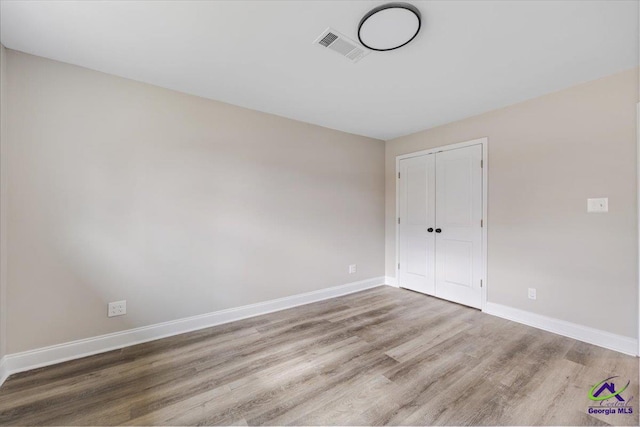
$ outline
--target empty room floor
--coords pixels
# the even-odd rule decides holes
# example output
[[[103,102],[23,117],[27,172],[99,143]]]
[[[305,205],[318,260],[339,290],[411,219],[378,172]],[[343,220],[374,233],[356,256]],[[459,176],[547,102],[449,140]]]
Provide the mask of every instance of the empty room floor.
[[[384,286],[358,293],[114,351],[12,376],[0,390],[0,425],[194,425],[199,424],[302,425],[637,425],[638,363],[636,358],[484,314],[469,308],[405,290]],[[612,376],[632,380],[625,395],[634,397],[634,414],[590,415],[588,393],[593,384]]]

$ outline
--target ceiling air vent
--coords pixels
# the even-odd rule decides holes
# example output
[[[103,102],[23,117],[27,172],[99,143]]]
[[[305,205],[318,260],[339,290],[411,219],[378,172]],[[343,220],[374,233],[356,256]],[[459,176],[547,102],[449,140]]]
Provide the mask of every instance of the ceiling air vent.
[[[369,50],[365,48],[358,43],[348,38],[342,34],[328,27],[314,42],[314,44],[325,47],[338,53],[347,58],[353,62],[357,62],[369,53]]]

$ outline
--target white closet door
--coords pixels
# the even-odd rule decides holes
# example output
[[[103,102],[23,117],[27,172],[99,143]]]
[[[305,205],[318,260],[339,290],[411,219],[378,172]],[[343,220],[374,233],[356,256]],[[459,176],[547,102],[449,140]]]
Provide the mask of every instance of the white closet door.
[[[431,295],[435,295],[435,265],[434,250],[435,236],[434,230],[435,198],[435,155],[431,154],[400,160],[400,194],[399,255],[399,286]]]
[[[481,307],[482,243],[482,231],[481,227],[482,213],[482,149],[480,145],[436,153],[436,266],[436,296],[445,299],[477,308]]]

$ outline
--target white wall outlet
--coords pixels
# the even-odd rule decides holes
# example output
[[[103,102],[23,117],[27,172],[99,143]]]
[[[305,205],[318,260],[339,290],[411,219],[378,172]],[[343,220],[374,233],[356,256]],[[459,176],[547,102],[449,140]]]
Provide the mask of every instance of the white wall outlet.
[[[121,300],[123,301],[118,301],[109,303],[108,306],[108,317],[112,317],[125,315],[126,313],[126,300]]]
[[[355,274],[357,271],[357,265],[355,264],[351,264],[350,266],[349,264],[348,270],[349,274]]]
[[[534,300],[536,300],[537,296],[536,295],[536,289],[534,288],[528,288],[528,298]]]
[[[587,212],[592,213],[604,213],[608,212],[608,198],[588,198],[587,201]]]

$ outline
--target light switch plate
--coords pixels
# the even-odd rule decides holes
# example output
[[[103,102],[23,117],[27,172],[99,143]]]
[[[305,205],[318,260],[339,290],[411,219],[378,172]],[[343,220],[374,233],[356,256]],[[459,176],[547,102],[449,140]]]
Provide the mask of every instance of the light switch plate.
[[[588,198],[587,201],[587,212],[592,213],[604,213],[608,212],[608,198]]]
[[[355,264],[351,264],[353,265],[349,265],[348,270],[349,274],[355,274],[357,271],[357,265]]]

